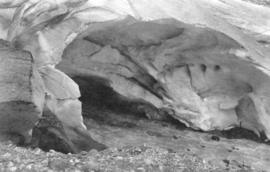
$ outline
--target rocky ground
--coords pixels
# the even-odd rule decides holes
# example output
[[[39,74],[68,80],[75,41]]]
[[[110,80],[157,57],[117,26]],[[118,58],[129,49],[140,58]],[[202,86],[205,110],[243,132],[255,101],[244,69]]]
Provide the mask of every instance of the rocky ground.
[[[95,140],[108,146],[108,149],[99,152],[95,150],[88,152],[82,152],[78,154],[65,154],[50,150],[46,152],[38,148],[29,148],[18,147],[10,143],[2,143],[0,146],[0,171],[24,171],[28,172],[39,171],[68,171],[101,172],[105,171],[112,172],[119,172],[123,171],[138,172],[151,171],[164,172],[206,172],[210,171],[217,172],[229,171],[248,172],[256,171],[260,172],[267,171],[270,164],[270,155],[269,144],[264,142],[251,132],[241,129],[236,129],[225,132],[220,132],[204,133],[188,129],[182,124],[170,118],[165,121],[150,121],[146,117],[139,113],[132,113],[133,106],[128,106],[129,102],[124,101],[106,97],[90,96],[92,87],[88,93],[82,90],[82,98],[85,122],[90,133]],[[89,97],[96,97],[90,100]],[[81,83],[75,79],[79,84]]]
[[[95,151],[85,152],[75,155],[67,154],[63,154],[52,151],[46,153],[38,149],[33,149],[35,150],[20,148],[10,144],[1,144],[0,171],[25,171],[29,172],[38,171],[72,171],[95,172],[108,171],[112,172],[129,171],[143,172],[144,171],[181,171],[185,172],[204,171],[224,171],[225,169],[220,168],[205,161],[197,156],[188,154],[171,152],[165,149],[154,147],[143,146],[137,147],[125,147],[117,149],[113,148],[100,152]],[[243,167],[235,166],[230,170],[236,171],[240,170],[245,171],[250,171],[249,167]]]
[[[244,1],[251,2],[259,5],[270,6],[270,1],[268,0],[242,0]]]
[[[196,132],[173,127],[173,124],[165,122],[150,122],[149,126],[143,118],[138,121],[138,126],[126,119],[123,121],[114,121],[110,123],[104,121],[94,122],[92,118],[87,122],[96,123],[90,129],[95,138],[111,147],[103,151],[99,152],[95,150],[88,152],[82,152],[78,154],[64,154],[53,151],[45,152],[39,149],[17,147],[11,143],[2,143],[0,146],[0,171],[24,171],[28,172],[39,171],[68,171],[101,172],[105,171],[112,172],[128,171],[133,172],[156,171],[177,172],[206,172],[211,171],[215,172],[232,171],[246,172],[257,171],[267,171],[267,161],[270,165],[269,155],[270,157],[269,146],[248,140],[243,141],[239,139],[231,140],[219,136],[215,134],[203,134]],[[164,135],[163,130],[158,131],[157,127],[161,125],[173,132],[171,135]],[[248,162],[258,158],[261,157],[261,162]],[[202,138],[196,139],[196,135]],[[141,128],[143,124],[145,128]],[[181,133],[184,135],[176,135]]]

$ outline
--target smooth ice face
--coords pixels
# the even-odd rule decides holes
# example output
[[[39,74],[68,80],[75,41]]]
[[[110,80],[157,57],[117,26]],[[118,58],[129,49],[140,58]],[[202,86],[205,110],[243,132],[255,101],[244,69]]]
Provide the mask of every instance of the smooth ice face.
[[[188,126],[206,131],[218,129],[223,130],[238,126],[252,130],[259,135],[263,132],[268,133],[268,126],[269,116],[266,111],[267,104],[269,77],[254,64],[242,59],[249,55],[245,48],[239,43],[222,33],[206,28],[202,28],[169,19],[149,22],[143,22],[130,18],[121,21],[99,24],[93,24],[64,50],[62,62],[57,66],[65,72],[71,75],[96,75],[108,79],[116,92],[131,99],[139,99],[150,103],[160,110],[167,110],[175,118],[183,122]]]

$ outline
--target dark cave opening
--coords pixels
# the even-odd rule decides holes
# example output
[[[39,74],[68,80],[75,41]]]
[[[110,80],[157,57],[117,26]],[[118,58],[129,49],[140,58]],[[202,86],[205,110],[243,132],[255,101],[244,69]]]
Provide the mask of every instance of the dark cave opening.
[[[82,77],[80,76],[71,78],[79,85],[82,96],[80,99],[83,105],[83,114],[84,118],[90,118],[96,121],[101,124],[116,125],[115,122],[112,122],[114,117],[110,116],[111,112],[121,118],[130,118],[141,119],[139,118],[147,119],[146,115],[142,111],[138,111],[138,105],[142,103],[141,101],[131,100],[118,94],[110,87],[109,82],[105,79],[99,77],[93,76]],[[221,137],[229,139],[245,139],[250,140],[261,143],[270,144],[270,142],[266,141],[266,137],[263,132],[260,137],[251,131],[240,127],[236,127],[229,130],[219,131],[211,131],[207,132],[214,136]],[[170,125],[180,130],[188,130],[196,132],[203,132],[205,131],[200,131],[189,128],[179,121],[168,115],[166,118],[161,121],[156,122],[161,122],[163,126]],[[125,128],[126,127],[131,127],[136,124],[120,123],[116,126]]]

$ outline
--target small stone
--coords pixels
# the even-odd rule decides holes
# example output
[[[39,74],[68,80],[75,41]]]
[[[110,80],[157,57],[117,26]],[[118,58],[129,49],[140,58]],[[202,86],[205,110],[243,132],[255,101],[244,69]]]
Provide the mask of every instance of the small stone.
[[[160,171],[164,171],[164,166],[160,165],[159,164],[159,169]]]
[[[99,154],[97,153],[99,152],[95,149],[91,149],[93,150],[90,150],[89,155],[92,156]]]
[[[137,168],[138,171],[142,172],[147,171],[142,167]]]
[[[150,165],[154,162],[150,159],[148,158],[143,161],[148,165]]]
[[[7,166],[10,167],[14,166],[14,163],[13,162],[9,162]]]
[[[9,170],[12,171],[16,171],[17,169],[17,167],[13,166],[15,167],[10,167]]]
[[[116,159],[119,160],[123,160],[123,157],[117,156]]]
[[[36,149],[35,154],[40,154],[41,152],[41,150],[40,149]]]
[[[50,153],[54,153],[56,152],[52,149],[50,149],[49,151]]]
[[[31,170],[32,169],[32,165],[28,165],[27,164],[26,169]]]
[[[213,136],[215,135],[211,136],[211,139],[215,141],[220,141],[220,138],[217,136]]]
[[[6,158],[11,156],[11,154],[9,153],[4,153],[6,154],[2,155],[2,157]]]

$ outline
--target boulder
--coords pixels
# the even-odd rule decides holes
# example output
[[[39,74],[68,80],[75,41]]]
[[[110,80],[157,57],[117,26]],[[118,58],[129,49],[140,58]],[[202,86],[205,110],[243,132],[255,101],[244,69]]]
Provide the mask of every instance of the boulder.
[[[33,128],[33,136],[31,142],[31,147],[38,147],[45,151],[54,150],[64,153],[78,153],[82,151],[88,151],[92,149],[101,150],[105,149],[106,146],[95,141],[88,132],[87,130],[83,129],[67,127],[63,122],[59,120],[55,114],[51,112],[48,108],[45,108],[42,118],[38,121],[37,125]]]
[[[45,96],[45,92],[43,83],[42,79],[34,65],[33,59],[30,53],[25,51],[15,49],[11,47],[7,41],[1,40],[0,45],[0,68],[1,72],[0,77],[0,90],[1,94],[0,99],[0,132],[10,134],[18,134],[24,136],[27,141],[29,141],[31,137],[31,130],[42,115],[43,107]]]

